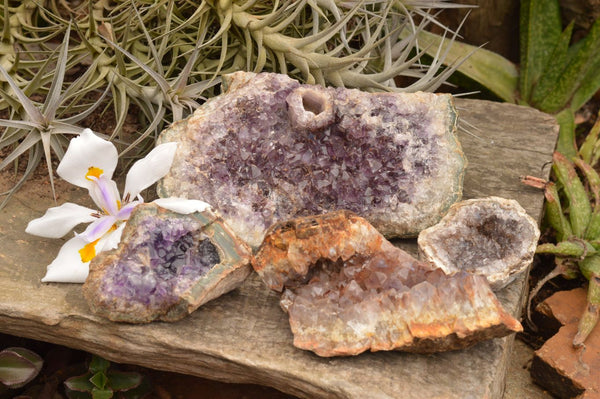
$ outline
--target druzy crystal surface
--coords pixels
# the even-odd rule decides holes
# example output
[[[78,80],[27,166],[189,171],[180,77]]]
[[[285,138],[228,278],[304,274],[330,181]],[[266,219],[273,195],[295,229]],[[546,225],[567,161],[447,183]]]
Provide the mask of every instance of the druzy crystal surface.
[[[502,308],[484,277],[462,273],[449,277],[441,270],[418,260],[389,242],[364,219],[346,211],[339,211],[320,216],[301,218],[279,223],[270,229],[252,262],[254,268],[270,288],[283,292],[280,304],[288,312],[295,346],[312,351],[321,356],[355,355],[365,351],[398,350],[426,353],[464,348],[484,339],[503,336],[522,329],[520,324]]]
[[[201,199],[216,207],[239,236],[255,248],[260,244],[268,227],[280,220],[341,209],[347,209],[365,217],[387,236],[412,236],[438,221],[451,205],[461,198],[465,159],[455,133],[456,116],[451,96],[426,93],[367,93],[356,90],[304,85],[284,75],[268,73],[257,74],[238,72],[224,77],[225,93],[207,102],[188,118],[173,125],[161,134],[159,142],[175,141],[179,143],[175,160],[169,174],[159,183],[158,195]]]
[[[485,276],[494,290],[499,290],[511,282],[517,275],[525,270],[532,262],[540,233],[536,223],[526,212],[517,201],[498,197],[489,197],[463,201],[452,206],[447,215],[437,224],[421,232],[418,238],[419,249],[423,258],[450,274],[462,271],[474,274]]]
[[[84,296],[94,312],[115,321],[142,323],[158,319],[168,321],[175,321],[187,315],[204,303],[238,287],[250,273],[250,250],[241,240],[237,239],[227,226],[210,210],[188,214],[182,214],[166,210],[153,203],[137,205],[128,221],[117,249],[99,253],[90,263],[90,273],[83,287]]]

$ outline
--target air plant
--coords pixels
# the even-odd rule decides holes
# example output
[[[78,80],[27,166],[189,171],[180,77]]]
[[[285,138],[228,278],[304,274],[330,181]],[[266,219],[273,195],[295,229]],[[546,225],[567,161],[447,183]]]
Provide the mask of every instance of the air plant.
[[[588,280],[587,305],[580,319],[578,330],[572,344],[577,347],[582,346],[587,337],[597,323],[600,316],[600,176],[584,159],[576,158],[571,161],[559,152],[555,152],[553,158],[553,170],[557,179],[556,183],[541,180],[529,177],[524,180],[525,183],[544,189],[546,201],[546,218],[549,225],[556,233],[557,244],[547,243],[538,245],[537,253],[555,255],[556,267],[531,291],[528,307],[528,318],[531,319],[530,314],[531,301],[546,282],[559,275],[571,279],[582,276]],[[585,177],[586,185],[584,185],[576,169]]]
[[[130,152],[135,159],[143,156],[151,147],[164,124],[176,121],[195,109],[205,98],[218,94],[217,84],[222,74],[243,70],[258,72],[269,71],[285,73],[304,82],[358,88],[365,90],[403,91],[436,90],[464,60],[455,58],[448,68],[442,65],[448,52],[438,46],[430,63],[423,62],[423,55],[432,48],[420,48],[417,38],[429,23],[437,23],[428,9],[458,7],[446,1],[318,0],[289,0],[282,3],[238,0],[192,2],[172,0],[153,2],[136,0],[83,2],[75,7],[58,0],[27,0],[14,8],[4,0],[0,18],[4,23],[0,45],[0,81],[8,82],[0,87],[0,109],[9,109],[9,119],[0,122],[6,128],[0,139],[0,148],[12,148],[10,155],[0,163],[0,170],[29,151],[30,156],[24,176],[8,193],[7,200],[33,171],[45,155],[52,187],[51,152],[60,160],[67,143],[65,135],[79,133],[78,122],[102,104],[103,97],[96,101],[91,101],[103,87],[115,112],[115,128],[109,139],[127,145],[122,153]],[[139,108],[143,132],[133,139],[122,137],[120,131],[133,103]],[[86,71],[61,94],[66,74],[77,72],[82,64]],[[34,94],[46,97],[42,105],[27,98]],[[63,42],[56,50],[56,40],[61,37]],[[400,87],[398,77],[406,78]],[[57,65],[55,73],[48,68]]]
[[[5,92],[0,92],[1,97],[11,105],[13,119],[0,119],[0,126],[7,127],[0,138],[0,148],[13,147],[12,151],[0,164],[0,170],[4,169],[23,154],[29,151],[29,157],[26,170],[23,176],[15,186],[5,194],[7,196],[0,207],[4,205],[9,198],[33,172],[43,157],[45,158],[53,195],[55,196],[53,172],[52,167],[52,151],[60,161],[63,157],[68,141],[66,136],[79,134],[83,129],[75,125],[92,113],[101,103],[107,91],[102,94],[98,100],[91,104],[79,104],[75,105],[70,102],[85,85],[89,76],[86,72],[63,91],[63,83],[66,71],[70,28],[68,28],[58,52],[56,68],[52,82],[44,103],[38,104],[31,100],[12,78],[5,69],[0,66],[0,73],[8,83],[13,92],[15,97],[9,95]],[[19,119],[13,117],[21,107],[24,115]]]

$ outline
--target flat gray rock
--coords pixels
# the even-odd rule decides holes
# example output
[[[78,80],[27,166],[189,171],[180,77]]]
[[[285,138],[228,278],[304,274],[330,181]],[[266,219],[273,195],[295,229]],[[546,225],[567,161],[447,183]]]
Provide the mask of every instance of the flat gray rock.
[[[508,359],[512,348],[513,336],[487,341],[465,350],[429,355],[394,352],[364,353],[355,357],[325,359],[294,347],[287,315],[279,308],[279,295],[265,286],[256,274],[252,274],[240,288],[204,305],[188,317],[175,323],[153,323],[145,326],[115,323],[92,314],[83,297],[80,285],[40,283],[47,264],[55,257],[62,242],[28,235],[23,232],[28,221],[43,214],[48,206],[55,206],[43,175],[42,181],[28,183],[0,214],[0,332],[52,342],[96,353],[116,362],[133,363],[153,368],[180,372],[218,380],[241,383],[246,382],[268,385],[303,398],[502,398]],[[469,162],[464,183],[464,195],[467,199],[492,195],[516,199],[534,219],[541,220],[544,193],[520,183],[519,176],[527,174],[547,178],[558,129],[553,117],[528,108],[512,105],[470,100],[455,100],[463,121],[475,126],[468,128],[475,136],[459,129],[459,137]],[[504,307],[515,316],[520,315],[527,275],[523,274],[497,294]],[[66,201],[76,202],[87,195],[58,181],[59,204]],[[403,248],[416,253],[415,240],[400,243]],[[48,196],[40,199],[37,191],[31,191],[40,185],[47,188]]]

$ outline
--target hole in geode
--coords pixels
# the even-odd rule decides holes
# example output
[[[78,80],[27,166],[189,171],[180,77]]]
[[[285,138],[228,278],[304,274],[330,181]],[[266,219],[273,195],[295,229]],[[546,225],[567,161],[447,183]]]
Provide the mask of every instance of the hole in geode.
[[[302,93],[302,105],[305,111],[310,112],[316,115],[318,115],[325,111],[327,103],[327,99],[320,94],[316,92],[310,91],[306,91]]]

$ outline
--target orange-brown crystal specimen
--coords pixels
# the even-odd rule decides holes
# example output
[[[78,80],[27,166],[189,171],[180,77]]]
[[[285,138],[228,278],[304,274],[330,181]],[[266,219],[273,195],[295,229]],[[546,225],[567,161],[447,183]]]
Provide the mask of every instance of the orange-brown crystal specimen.
[[[505,311],[494,295],[484,277],[462,273],[449,277],[440,270],[417,260],[388,241],[364,219],[348,211],[339,211],[320,216],[300,218],[274,225],[268,232],[253,261],[254,268],[270,288],[282,292],[281,307],[288,312],[295,346],[312,351],[322,356],[355,355],[367,350],[398,350],[427,353],[464,348],[482,340],[502,336],[522,329],[520,323]]]

